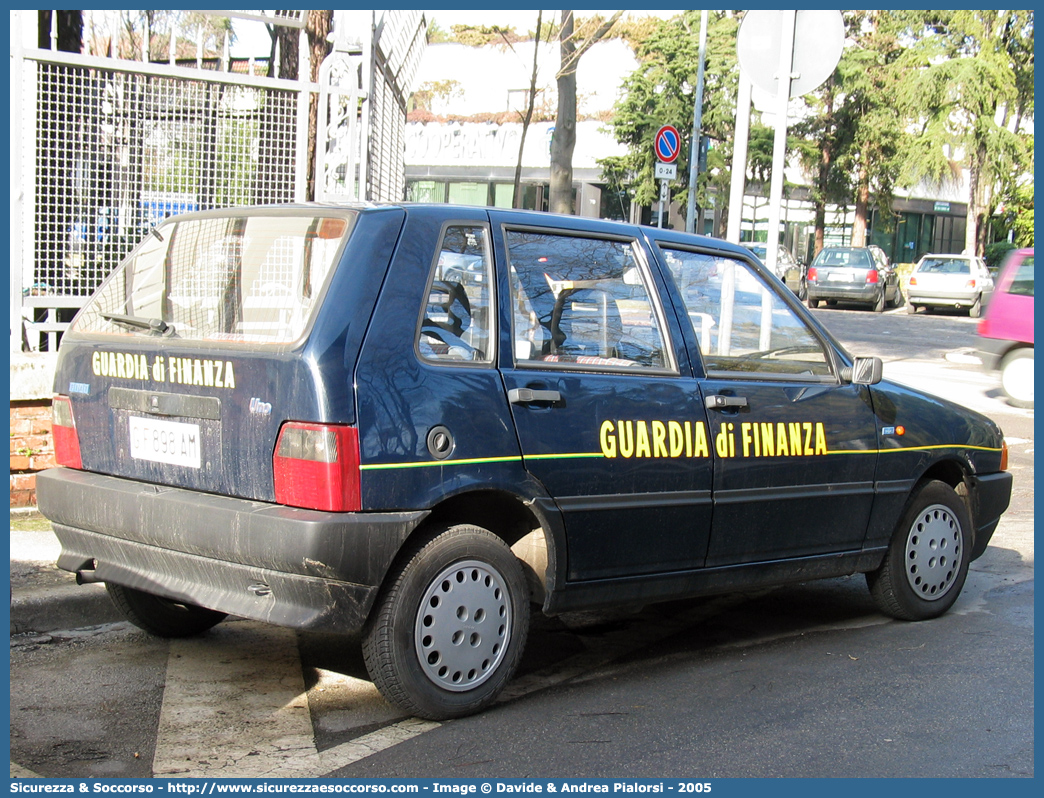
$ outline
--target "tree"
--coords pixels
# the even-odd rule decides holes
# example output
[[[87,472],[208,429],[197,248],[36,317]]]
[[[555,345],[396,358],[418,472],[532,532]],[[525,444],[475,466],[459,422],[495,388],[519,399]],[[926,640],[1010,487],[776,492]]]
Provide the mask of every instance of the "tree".
[[[888,31],[888,11],[859,11],[846,13],[847,30],[854,45],[846,48],[836,71],[844,97],[842,105],[838,110],[839,124],[846,130],[845,149],[840,155],[840,168],[851,176],[854,192],[854,219],[851,242],[854,247],[867,245],[868,221],[872,194],[882,217],[890,217],[902,131],[901,120],[893,100],[900,74],[893,66],[901,51],[897,38]]]
[[[573,11],[562,11],[559,34],[561,66],[557,75],[558,105],[554,132],[551,144],[550,197],[549,205],[552,212],[571,214],[574,209],[572,186],[572,159],[576,141],[577,92],[576,71],[579,60],[591,46],[605,37],[623,12],[617,10],[610,19],[601,23],[596,17],[575,28]]]
[[[897,92],[898,105],[919,133],[908,139],[902,176],[909,186],[922,180],[935,185],[957,182],[966,169],[969,195],[965,246],[967,253],[983,254],[988,220],[1000,196],[1011,192],[1012,183],[1026,170],[1029,161],[1026,143],[1018,128],[1023,114],[1032,111],[1033,11],[964,10],[910,16],[902,33],[915,40],[897,62],[908,74]]]
[[[611,123],[615,139],[629,148],[627,155],[602,159],[599,164],[613,189],[631,191],[635,203],[647,205],[655,200],[658,190],[654,176],[654,136],[661,125],[670,124],[685,132],[691,128],[698,63],[699,11],[687,11],[669,20],[659,20],[648,36],[635,46],[639,66],[625,81]],[[708,188],[713,185],[721,196],[727,196],[734,124],[738,78],[736,52],[737,19],[723,12],[712,12],[709,18],[705,70],[705,86],[702,116],[702,134],[716,143],[708,155],[708,170],[700,176],[697,199],[701,205],[706,205]],[[678,162],[678,190],[675,195],[679,202],[687,202],[690,147],[682,147]]]
[[[538,58],[543,28],[542,9],[538,13],[534,39],[534,48],[531,78],[526,111],[522,119],[522,126],[517,161],[514,175],[513,194],[513,208],[521,208],[523,204],[521,181],[522,162],[525,142],[529,126],[532,120],[536,97],[536,85],[538,74]],[[510,47],[512,43],[505,37]]]
[[[318,82],[320,66],[332,50],[332,45],[329,38],[333,25],[333,10],[307,10],[306,32],[310,53],[310,80],[313,84]],[[306,186],[307,198],[310,202],[315,199],[316,167],[316,152],[318,132],[318,114],[319,98],[316,93],[311,93],[309,107],[308,149],[307,156],[307,181]]]

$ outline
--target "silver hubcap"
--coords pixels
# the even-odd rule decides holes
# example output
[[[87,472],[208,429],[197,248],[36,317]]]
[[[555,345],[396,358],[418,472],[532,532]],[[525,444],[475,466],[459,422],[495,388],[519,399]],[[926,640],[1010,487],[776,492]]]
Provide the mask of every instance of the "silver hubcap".
[[[438,686],[450,691],[461,692],[477,687],[490,677],[504,656],[511,632],[511,611],[504,578],[495,568],[481,561],[463,561],[446,568],[429,586],[419,608],[415,624],[415,645],[420,664],[427,677]]]
[[[921,512],[914,521],[909,533],[906,548],[906,576],[911,587],[920,598],[930,601],[939,599],[946,595],[957,576],[963,555],[959,522],[950,509],[943,505],[932,505]]]

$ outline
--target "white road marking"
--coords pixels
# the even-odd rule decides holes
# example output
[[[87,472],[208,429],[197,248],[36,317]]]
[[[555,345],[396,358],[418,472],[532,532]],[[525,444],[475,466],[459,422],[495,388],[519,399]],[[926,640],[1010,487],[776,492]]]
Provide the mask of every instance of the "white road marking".
[[[1033,410],[1012,407],[1000,395],[999,380],[995,374],[958,368],[936,361],[914,360],[885,361],[884,372],[885,378],[941,397],[991,416],[999,414],[1033,418]],[[997,396],[987,395],[991,391],[995,391]]]
[[[233,621],[218,626],[204,638],[171,641],[152,775],[205,778],[308,778],[323,775],[438,727],[438,723],[409,718],[322,752],[317,750],[295,633],[291,630],[251,621]]]
[[[173,640],[171,644],[152,773],[158,776],[240,778],[288,776],[309,760],[319,769],[295,635],[292,630],[246,621],[221,624],[203,639]]]

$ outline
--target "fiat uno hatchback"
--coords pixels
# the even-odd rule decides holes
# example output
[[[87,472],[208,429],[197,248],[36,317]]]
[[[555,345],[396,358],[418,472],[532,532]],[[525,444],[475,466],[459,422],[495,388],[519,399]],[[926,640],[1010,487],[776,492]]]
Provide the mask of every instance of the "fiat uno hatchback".
[[[437,205],[299,206],[204,212],[169,218],[147,236],[79,313],[62,343],[55,381],[54,439],[61,464],[39,477],[39,505],[62,543],[58,564],[84,582],[101,581],[130,622],[161,636],[200,634],[229,614],[296,628],[359,635],[369,673],[384,696],[407,712],[430,718],[458,717],[489,705],[510,679],[522,655],[532,606],[543,613],[665,600],[863,572],[881,611],[910,621],[938,616],[952,605],[1009,503],[1011,484],[1001,430],[978,413],[882,380],[879,358],[853,358],[747,250],[716,240],[662,230],[549,214]]]

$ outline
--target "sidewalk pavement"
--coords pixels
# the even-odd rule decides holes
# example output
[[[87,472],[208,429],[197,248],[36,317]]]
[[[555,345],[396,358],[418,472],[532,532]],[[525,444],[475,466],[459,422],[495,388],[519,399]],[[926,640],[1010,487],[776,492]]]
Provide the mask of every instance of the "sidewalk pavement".
[[[41,633],[92,626],[124,620],[109,598],[103,584],[77,585],[73,574],[58,569],[55,564],[60,550],[60,545],[48,522],[36,512],[12,510],[10,539],[11,559],[11,599],[10,624],[11,634]]]

